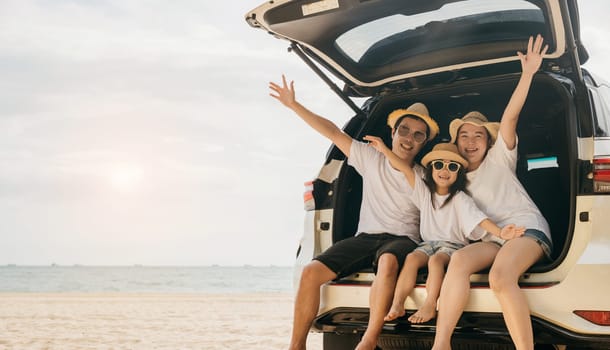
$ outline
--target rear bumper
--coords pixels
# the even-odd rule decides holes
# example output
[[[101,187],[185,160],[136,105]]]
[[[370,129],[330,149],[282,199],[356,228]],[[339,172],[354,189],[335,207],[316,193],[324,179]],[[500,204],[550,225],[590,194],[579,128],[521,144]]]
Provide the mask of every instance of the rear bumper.
[[[507,330],[501,313],[484,313],[466,312],[462,316],[456,328],[452,339],[454,343],[460,343],[513,344]],[[560,327],[537,317],[532,317],[535,341],[536,344],[556,344],[583,347],[590,349],[610,349],[610,335],[581,334]],[[368,318],[368,308],[356,308],[340,307],[326,312],[316,318],[313,324],[313,329],[318,331],[339,334],[362,334],[366,329]],[[422,341],[432,341],[435,333],[435,320],[419,325],[412,325],[404,317],[393,322],[385,323],[380,342],[389,341],[395,343],[399,340],[406,342],[415,340]]]

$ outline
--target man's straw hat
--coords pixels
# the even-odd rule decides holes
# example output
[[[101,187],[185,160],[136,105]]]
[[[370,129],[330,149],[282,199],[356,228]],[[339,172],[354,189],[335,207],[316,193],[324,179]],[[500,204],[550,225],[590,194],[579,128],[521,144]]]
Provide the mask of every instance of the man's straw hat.
[[[390,128],[395,128],[397,120],[406,115],[410,115],[419,118],[427,124],[429,131],[428,140],[433,139],[439,132],[439,127],[437,123],[430,116],[427,107],[423,103],[417,102],[405,109],[397,109],[393,111],[389,114],[387,119],[387,123]]]

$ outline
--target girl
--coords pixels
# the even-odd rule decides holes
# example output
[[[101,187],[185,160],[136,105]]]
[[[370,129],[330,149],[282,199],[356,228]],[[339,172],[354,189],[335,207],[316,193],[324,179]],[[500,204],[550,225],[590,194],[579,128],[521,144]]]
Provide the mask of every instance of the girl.
[[[491,221],[476,205],[465,189],[467,181],[465,172],[469,162],[459,154],[456,145],[449,143],[438,143],[421,161],[426,170],[425,179],[420,178],[409,166],[402,166],[398,159],[378,137],[368,136],[363,138],[389,159],[391,164],[403,172],[408,182],[414,189],[413,201],[420,211],[420,231],[423,242],[411,253],[407,255],[405,263],[400,273],[391,308],[385,318],[386,322],[405,315],[404,302],[414,288],[418,270],[428,264],[428,275],[426,283],[427,298],[419,310],[407,319],[413,323],[424,323],[435,317],[437,301],[440,291],[445,269],[452,253],[468,244],[470,240],[491,239],[486,235],[490,234],[506,240],[522,235],[526,229],[509,224],[501,228]],[[475,230],[478,226],[483,230]]]

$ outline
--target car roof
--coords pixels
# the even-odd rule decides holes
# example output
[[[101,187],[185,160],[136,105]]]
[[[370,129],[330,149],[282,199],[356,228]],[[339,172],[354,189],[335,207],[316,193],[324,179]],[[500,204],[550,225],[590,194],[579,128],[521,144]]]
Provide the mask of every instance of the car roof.
[[[539,33],[543,35],[550,48],[544,58],[553,60],[562,57],[579,37],[577,8],[574,1],[574,10],[563,9],[563,1],[553,0],[358,0],[274,0],[263,4],[246,14],[246,20],[254,27],[262,29],[275,36],[299,45],[307,55],[349,85],[370,90],[381,87],[386,84],[425,75],[505,62],[518,61],[516,51],[526,51],[528,37]]]

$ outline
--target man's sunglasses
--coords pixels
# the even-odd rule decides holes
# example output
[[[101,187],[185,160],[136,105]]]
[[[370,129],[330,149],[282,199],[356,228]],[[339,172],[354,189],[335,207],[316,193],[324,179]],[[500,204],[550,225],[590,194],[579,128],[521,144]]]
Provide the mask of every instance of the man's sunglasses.
[[[446,167],[448,171],[452,172],[456,172],[460,169],[461,165],[462,164],[453,161],[445,162],[441,160],[435,160],[431,162],[433,169],[440,171],[441,170]]]
[[[416,143],[423,143],[426,139],[427,138],[426,133],[419,131],[414,131],[414,132],[408,127],[403,125],[399,125],[397,129],[397,132],[399,136],[404,137],[411,135],[413,139]]]

